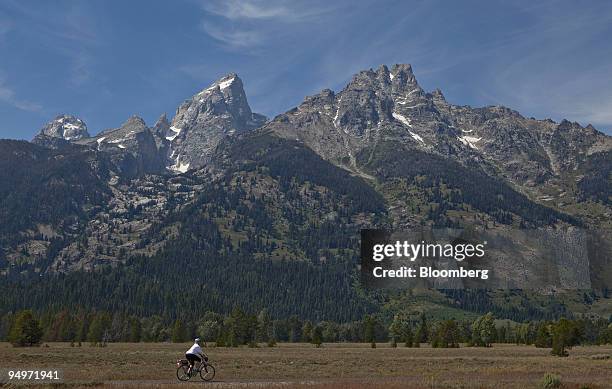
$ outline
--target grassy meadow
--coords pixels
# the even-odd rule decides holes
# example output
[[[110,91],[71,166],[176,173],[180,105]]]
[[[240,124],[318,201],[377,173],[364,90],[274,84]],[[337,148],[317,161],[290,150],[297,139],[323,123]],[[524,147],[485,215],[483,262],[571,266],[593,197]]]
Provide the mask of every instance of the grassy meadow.
[[[320,349],[308,344],[281,344],[273,348],[262,346],[258,348],[206,348],[210,358],[217,371],[214,383],[203,383],[195,376],[190,383],[178,383],[175,374],[175,362],[190,345],[166,343],[110,344],[106,347],[91,347],[84,343],[82,347],[73,347],[65,343],[50,343],[36,348],[15,348],[7,343],[0,343],[0,368],[42,369],[57,368],[64,369],[65,386],[72,387],[90,386],[171,387],[199,386],[232,388],[248,387],[329,388],[519,388],[538,388],[545,373],[553,373],[561,377],[562,388],[612,388],[612,346],[574,347],[567,358],[552,357],[547,349],[538,349],[532,346],[499,345],[489,348],[432,349],[425,345],[420,348],[392,348],[387,344],[378,344],[374,350],[367,344],[324,344]]]

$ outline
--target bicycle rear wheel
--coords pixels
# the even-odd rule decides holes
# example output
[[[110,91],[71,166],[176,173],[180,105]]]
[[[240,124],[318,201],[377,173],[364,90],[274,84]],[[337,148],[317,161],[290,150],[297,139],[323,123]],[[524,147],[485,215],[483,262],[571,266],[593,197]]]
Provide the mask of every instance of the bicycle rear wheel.
[[[212,381],[215,375],[215,370],[214,366],[210,364],[206,364],[201,368],[200,372],[200,376],[203,381]]]
[[[177,372],[176,373],[178,380],[183,381],[188,381],[191,377],[191,375],[189,373],[189,366],[182,365],[177,368]]]

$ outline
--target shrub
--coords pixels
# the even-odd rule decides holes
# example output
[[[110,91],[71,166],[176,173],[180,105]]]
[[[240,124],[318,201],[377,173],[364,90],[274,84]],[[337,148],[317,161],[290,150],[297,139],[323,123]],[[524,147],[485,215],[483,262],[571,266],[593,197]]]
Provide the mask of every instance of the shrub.
[[[554,374],[550,373],[546,373],[543,378],[539,386],[543,389],[552,389],[559,388],[561,385],[561,381],[560,377]]]

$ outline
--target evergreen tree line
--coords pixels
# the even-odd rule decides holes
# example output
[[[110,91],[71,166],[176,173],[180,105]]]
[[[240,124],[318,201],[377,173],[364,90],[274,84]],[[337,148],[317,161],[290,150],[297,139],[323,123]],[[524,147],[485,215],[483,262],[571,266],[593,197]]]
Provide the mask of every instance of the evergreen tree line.
[[[44,341],[50,342],[58,341],[76,344],[104,345],[109,342],[188,342],[197,336],[217,347],[258,346],[261,342],[273,347],[277,341],[311,343],[318,347],[324,343],[343,342],[364,342],[376,347],[377,342],[390,342],[392,347],[419,347],[425,342],[436,348],[456,348],[463,344],[476,347],[490,347],[495,343],[512,343],[552,349],[553,355],[568,356],[567,349],[579,344],[612,344],[612,316],[609,320],[584,318],[573,320],[562,318],[556,321],[547,321],[497,324],[492,313],[488,313],[471,322],[452,319],[435,321],[422,314],[397,313],[389,323],[374,315],[367,315],[361,320],[344,323],[326,321],[316,322],[301,319],[294,315],[286,319],[273,319],[266,308],[256,313],[247,313],[236,306],[227,316],[208,311],[195,321],[177,319],[168,323],[158,316],[141,318],[131,315],[81,311],[71,312],[65,310],[55,313],[45,313],[37,316],[30,310],[5,314],[0,320],[0,339],[11,342],[14,346],[32,346]]]

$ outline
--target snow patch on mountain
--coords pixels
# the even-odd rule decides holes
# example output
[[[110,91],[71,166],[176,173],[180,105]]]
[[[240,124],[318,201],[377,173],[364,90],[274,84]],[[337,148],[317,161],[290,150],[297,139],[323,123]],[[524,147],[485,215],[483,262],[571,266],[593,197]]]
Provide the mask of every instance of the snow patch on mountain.
[[[171,126],[170,129],[174,134],[165,137],[168,141],[172,141],[179,135],[182,130],[181,128],[178,128],[174,126]]]
[[[222,90],[228,87],[234,82],[235,78],[236,77],[231,77],[230,79],[223,81],[218,84],[220,89]]]
[[[395,119],[399,121],[406,126],[410,128],[414,128],[411,124],[409,119],[402,115],[396,112],[393,112],[392,115]],[[416,140],[422,143],[422,144],[426,144],[425,143],[422,137],[415,133],[409,130],[410,135]]]
[[[184,173],[188,171],[190,164],[188,163],[182,163],[180,160],[180,155],[176,157],[176,161],[174,165],[169,166],[169,169],[176,172]]]
[[[464,136],[460,137],[456,137],[461,143],[474,149],[479,149],[476,145],[476,143],[480,141],[482,138],[475,137],[471,136]]]

